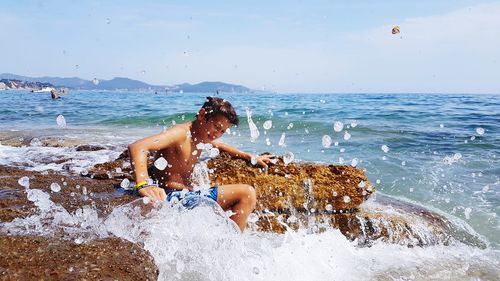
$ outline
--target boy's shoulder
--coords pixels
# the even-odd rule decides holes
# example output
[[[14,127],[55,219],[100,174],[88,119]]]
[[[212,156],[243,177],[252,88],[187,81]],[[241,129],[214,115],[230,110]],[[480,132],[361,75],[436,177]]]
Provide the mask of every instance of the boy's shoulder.
[[[185,140],[188,136],[190,131],[190,123],[184,123],[180,124],[177,124],[166,130],[159,135],[161,135],[165,137],[173,138],[179,141]]]

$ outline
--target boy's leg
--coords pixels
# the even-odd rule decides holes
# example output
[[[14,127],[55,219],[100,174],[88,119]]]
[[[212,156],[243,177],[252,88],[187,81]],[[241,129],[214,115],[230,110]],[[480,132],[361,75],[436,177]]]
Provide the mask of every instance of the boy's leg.
[[[225,210],[230,209],[235,213],[231,218],[239,227],[242,233],[246,226],[247,219],[251,212],[254,210],[256,202],[256,194],[254,189],[252,186],[244,184],[232,184],[230,185],[223,185],[218,187],[217,203]]]

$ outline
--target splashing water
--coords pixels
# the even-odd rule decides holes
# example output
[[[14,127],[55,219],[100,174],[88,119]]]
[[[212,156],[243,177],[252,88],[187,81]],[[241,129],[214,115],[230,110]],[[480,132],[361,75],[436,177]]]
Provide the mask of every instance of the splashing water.
[[[267,130],[271,129],[272,127],[272,120],[268,120],[263,123],[263,128]]]
[[[344,126],[345,125],[341,122],[339,121],[335,121],[337,122],[334,122],[334,126],[333,127],[335,132],[341,132],[343,130]]]
[[[250,139],[252,142],[256,140],[259,137],[260,133],[257,127],[253,121],[252,118],[252,112],[248,107],[246,110],[247,117],[247,121],[249,126],[250,132]]]
[[[71,213],[51,201],[48,193],[27,188],[28,197],[39,209],[38,213],[27,218],[0,224],[0,231],[7,231],[12,235],[53,235],[60,229],[78,245],[94,239],[116,236],[134,243],[141,243],[152,256],[159,270],[158,280],[319,280],[391,280],[399,278],[424,280],[433,275],[435,280],[468,280],[480,272],[485,280],[493,280],[498,266],[498,254],[463,245],[435,246],[410,248],[405,245],[389,244],[376,242],[365,248],[360,248],[345,238],[339,230],[329,229],[319,233],[310,233],[304,228],[295,232],[289,230],[285,234],[261,233],[249,230],[240,235],[237,227],[220,207],[208,199],[201,199],[200,206],[188,211],[179,204],[159,203],[147,204],[141,199],[117,207],[107,217],[99,217],[96,208],[85,206]],[[286,222],[295,224],[298,219],[291,215]],[[259,215],[253,214],[250,227],[257,221]],[[325,208],[333,211],[333,206],[329,204]]]
[[[322,146],[325,148],[329,148],[331,145],[332,144],[332,140],[330,136],[328,135],[324,135],[322,139]]]
[[[120,188],[121,187],[125,189],[129,189],[130,187],[130,181],[126,178],[122,180],[120,184]]]
[[[50,189],[54,192],[56,193],[60,191],[61,190],[61,186],[57,183],[53,183],[50,185]]]
[[[476,128],[476,133],[479,135],[483,135],[485,133],[485,129],[480,127]]]
[[[388,153],[389,149],[390,148],[386,145],[382,145],[381,148],[381,149],[384,153]]]
[[[346,141],[350,139],[351,138],[351,134],[348,132],[346,130],[343,137],[345,141],[346,139]]]
[[[27,176],[23,176],[25,177],[21,177],[18,181],[18,184],[26,188],[29,188],[29,178]]]
[[[59,127],[64,128],[66,127],[66,121],[64,116],[62,115],[58,115],[56,119],[56,122]]]
[[[285,146],[285,140],[286,134],[283,132],[281,135],[280,139],[279,140],[278,145],[281,147]]]
[[[159,157],[159,158],[155,160],[154,165],[157,169],[162,171],[166,168],[168,164],[167,160],[163,157]]]
[[[456,153],[450,156],[445,156],[443,160],[444,163],[448,165],[452,165],[454,163],[458,161],[462,158],[462,154],[460,153]]]
[[[284,154],[283,159],[285,166],[291,163],[292,161],[293,163],[294,158],[294,154],[292,152],[288,152]]]

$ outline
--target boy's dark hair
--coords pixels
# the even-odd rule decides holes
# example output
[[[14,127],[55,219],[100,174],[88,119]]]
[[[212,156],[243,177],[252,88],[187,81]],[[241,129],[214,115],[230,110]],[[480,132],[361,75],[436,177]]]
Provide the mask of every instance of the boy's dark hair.
[[[224,99],[216,97],[207,97],[205,102],[202,107],[205,111],[205,119],[207,120],[212,117],[218,115],[222,115],[228,118],[229,122],[234,125],[239,125],[239,119],[231,103]]]

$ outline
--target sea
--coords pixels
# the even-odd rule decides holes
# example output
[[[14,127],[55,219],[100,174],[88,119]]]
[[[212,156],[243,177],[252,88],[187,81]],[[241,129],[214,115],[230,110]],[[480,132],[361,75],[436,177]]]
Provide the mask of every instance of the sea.
[[[207,96],[219,96],[232,103],[240,117],[240,125],[227,131],[220,141],[254,154],[268,152],[278,155],[293,155],[293,161],[351,165],[363,169],[378,193],[425,207],[464,224],[469,232],[480,238],[485,246],[479,247],[458,242],[447,245],[412,247],[375,241],[370,247],[361,247],[354,241],[349,241],[335,228],[320,233],[302,229],[281,234],[260,233],[251,229],[240,235],[215,206],[174,215],[172,209],[159,207],[155,214],[140,220],[129,215],[135,211],[133,205],[117,208],[109,217],[101,218],[89,206],[88,214],[99,235],[115,235],[134,242],[142,241],[152,254],[160,270],[160,280],[500,280],[500,110],[500,94],[420,94],[416,93],[382,94],[236,93],[191,93],[112,91],[72,91],[53,101],[50,94],[0,90],[0,139],[30,140],[23,146],[0,145],[0,164],[41,172],[51,170],[77,174],[85,171],[96,164],[115,159],[131,142],[150,135],[160,133],[176,124],[192,121]],[[99,151],[78,151],[68,143],[96,144],[107,148]],[[42,146],[40,140],[51,137],[62,145],[58,147]],[[38,200],[45,200],[45,209],[53,206],[48,195]],[[150,234],[146,237],[139,237],[145,231]]]

